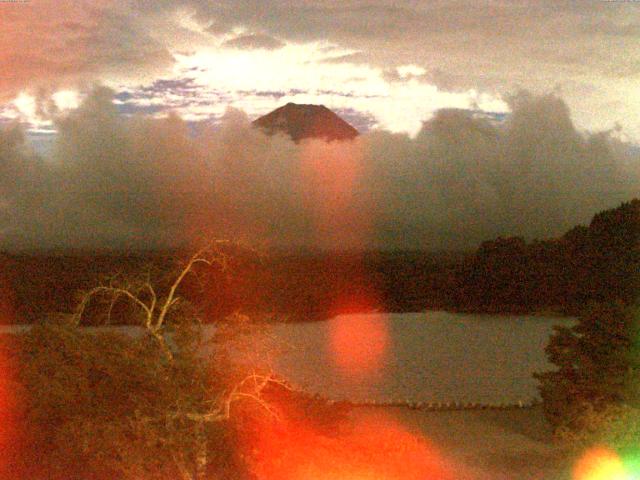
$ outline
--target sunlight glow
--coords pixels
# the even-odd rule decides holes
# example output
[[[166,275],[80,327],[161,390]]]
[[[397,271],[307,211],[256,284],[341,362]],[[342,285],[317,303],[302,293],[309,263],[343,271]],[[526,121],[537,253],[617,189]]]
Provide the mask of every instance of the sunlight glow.
[[[12,118],[29,125],[32,130],[36,131],[43,128],[50,128],[54,125],[50,116],[58,113],[76,109],[79,107],[82,98],[79,92],[70,90],[59,90],[47,98],[42,99],[43,105],[39,105],[39,100],[33,95],[26,92],[22,92],[0,112],[0,115],[6,118]]]
[[[192,54],[173,53],[177,63],[174,68],[173,79],[192,78],[200,93],[196,98],[203,99],[213,94],[218,99],[207,104],[209,111],[220,110],[219,100],[244,110],[251,116],[264,114],[272,110],[275,104],[288,102],[322,104],[332,109],[348,108],[376,117],[380,127],[395,132],[407,132],[413,136],[418,132],[422,124],[439,108],[470,108],[475,106],[505,113],[509,108],[501,98],[471,90],[460,92],[446,92],[418,77],[426,73],[425,68],[415,65],[403,65],[397,69],[402,81],[390,82],[385,79],[383,69],[356,62],[336,62],[331,59],[354,52],[326,42],[311,42],[302,44],[288,44],[276,50],[242,50],[220,47],[201,48]],[[175,111],[188,116],[199,104],[179,106]]]
[[[60,90],[52,95],[52,98],[55,104],[58,109],[63,111],[78,108],[80,101],[80,96],[77,91],[67,90]]]
[[[199,84],[215,86],[229,92],[256,91],[281,91],[286,94],[292,88],[316,91],[338,88],[342,91],[352,89],[357,86],[361,95],[384,94],[384,83],[379,77],[376,70],[366,66],[346,64],[321,64],[323,48],[326,48],[326,43],[314,42],[305,44],[291,44],[279,49],[270,51],[260,50],[239,50],[231,48],[214,48],[202,49],[192,55],[174,54],[177,61],[175,73],[189,72]]]
[[[254,471],[256,477],[265,480],[447,480],[455,478],[452,466],[430,442],[407,431],[398,422],[380,415],[365,415],[354,419],[354,425],[349,431],[336,435],[325,435],[310,427],[292,423],[272,425],[259,433],[260,440],[256,447],[257,456]]]
[[[35,97],[24,92],[22,92],[13,100],[13,106],[18,110],[19,114],[29,120],[34,120],[36,116],[37,107]]]
[[[580,459],[575,466],[573,472],[573,480],[631,480],[632,477],[628,474],[620,457],[611,449],[604,447],[594,447],[586,452]]]

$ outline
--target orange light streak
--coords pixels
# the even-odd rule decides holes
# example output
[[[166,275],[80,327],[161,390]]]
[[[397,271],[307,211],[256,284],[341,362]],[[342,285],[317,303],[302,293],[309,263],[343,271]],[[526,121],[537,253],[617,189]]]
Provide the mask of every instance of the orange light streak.
[[[311,218],[318,243],[336,248],[348,248],[359,247],[365,244],[369,233],[372,213],[366,199],[354,195],[357,184],[364,176],[364,154],[361,144],[357,142],[326,142],[312,139],[302,144],[300,156],[300,180],[306,207]]]
[[[253,470],[259,480],[447,480],[455,478],[451,466],[431,443],[408,432],[393,420],[380,416],[364,416],[355,420],[348,432],[336,435],[323,435],[304,425],[290,423],[274,424],[260,431]]]

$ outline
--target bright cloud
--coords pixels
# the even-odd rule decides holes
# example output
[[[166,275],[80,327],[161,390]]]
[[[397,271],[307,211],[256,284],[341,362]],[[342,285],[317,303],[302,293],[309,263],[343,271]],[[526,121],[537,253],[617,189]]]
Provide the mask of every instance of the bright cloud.
[[[67,90],[62,90],[56,92],[51,96],[54,103],[58,109],[64,111],[72,109],[76,109],[80,103],[80,96],[77,91]]]
[[[176,62],[172,75],[147,88],[145,95],[139,95],[144,86],[131,89],[134,96],[129,102],[131,109],[149,112],[148,105],[159,105],[175,111],[188,120],[197,121],[220,117],[229,105],[239,108],[254,116],[263,114],[286,102],[323,104],[335,110],[352,109],[376,119],[377,127],[397,132],[417,133],[423,121],[431,117],[437,109],[446,107],[469,108],[475,105],[501,112],[508,111],[508,106],[497,96],[481,94],[472,89],[462,92],[445,92],[433,85],[412,79],[406,82],[387,82],[382,69],[364,64],[344,62],[325,62],[327,50],[339,55],[346,54],[337,47],[322,41],[302,44],[289,44],[273,50],[256,49],[239,50],[235,48],[215,47],[203,48],[192,54],[175,53]],[[408,65],[400,68],[402,75],[419,75],[425,72],[419,66]]]
[[[358,110],[364,116],[374,116],[379,127],[413,133],[439,107],[481,108],[501,112],[506,110],[503,100],[522,88],[539,94],[558,90],[567,102],[580,129],[593,131],[613,128],[617,123],[628,138],[640,143],[640,76],[640,9],[632,2],[559,2],[532,0],[483,2],[429,1],[347,0],[341,2],[277,0],[121,0],[33,0],[27,3],[0,3],[0,71],[11,73],[0,78],[0,100],[3,119],[11,115],[16,100],[23,110],[31,108],[20,93],[38,96],[62,90],[85,91],[96,82],[133,94],[126,107],[133,112],[139,99],[142,113],[157,114],[162,110],[178,109],[186,119],[218,118],[229,104],[243,108],[252,117],[274,109],[285,101],[306,101],[344,110]],[[157,88],[161,80],[182,81],[193,79],[190,91]],[[57,103],[78,103],[70,97]],[[154,102],[151,109],[142,102]]]

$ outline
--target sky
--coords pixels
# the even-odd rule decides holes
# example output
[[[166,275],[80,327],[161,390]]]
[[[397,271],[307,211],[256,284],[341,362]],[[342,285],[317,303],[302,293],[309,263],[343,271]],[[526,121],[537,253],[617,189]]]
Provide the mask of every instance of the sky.
[[[556,236],[600,210],[637,196],[640,176],[640,3],[628,1],[422,0],[317,0],[31,0],[0,3],[0,171],[0,244],[27,247],[164,245],[184,233],[203,229],[284,244],[444,248],[468,248],[496,235],[523,235],[529,239]],[[250,121],[288,102],[325,104],[365,134],[352,143],[333,144],[311,141],[301,145],[251,130]]]
[[[44,101],[54,94],[54,104],[62,108],[77,106],[78,96],[97,81],[116,90],[123,112],[157,114],[171,109],[191,121],[219,119],[229,105],[244,110],[252,119],[287,102],[324,104],[333,110],[348,112],[360,129],[377,128],[416,134],[422,123],[441,107],[477,108],[498,112],[509,110],[504,97],[523,89],[537,93],[559,92],[566,101],[579,128],[593,131],[622,127],[623,133],[640,143],[640,7],[637,2],[584,0],[567,1],[513,0],[468,1],[450,0],[345,0],[341,1],[275,0],[30,0],[0,4],[0,72],[0,101],[4,102],[2,117],[18,116],[37,125]]]

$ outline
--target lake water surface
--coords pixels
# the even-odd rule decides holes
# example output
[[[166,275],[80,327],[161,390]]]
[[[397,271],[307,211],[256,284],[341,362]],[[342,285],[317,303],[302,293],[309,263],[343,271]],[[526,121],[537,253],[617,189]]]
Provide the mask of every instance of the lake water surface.
[[[422,313],[349,315],[342,315],[323,322],[274,325],[273,336],[290,347],[275,359],[275,367],[282,374],[306,389],[336,399],[348,399],[356,401],[378,401],[467,402],[491,404],[529,402],[538,396],[533,372],[551,369],[543,352],[554,325],[573,325],[575,319],[532,316],[505,316],[462,314],[431,311]],[[336,356],[336,330],[344,330],[348,324],[347,340],[361,345],[353,345],[357,355],[370,351],[375,352],[374,367],[358,374],[358,361],[352,362],[353,370]],[[382,334],[386,348],[379,348]]]
[[[279,323],[269,327],[270,344],[264,350],[271,352],[270,362],[276,371],[307,391],[337,400],[367,401],[452,402],[491,404],[529,402],[539,397],[532,373],[552,368],[545,358],[544,350],[554,325],[572,326],[576,319],[533,316],[505,316],[464,314],[431,311],[419,313],[388,314],[382,313],[342,315],[324,321],[301,323]],[[1,331],[17,331],[25,326],[5,327]],[[210,334],[215,327],[207,326]],[[132,327],[123,327],[130,333]]]

